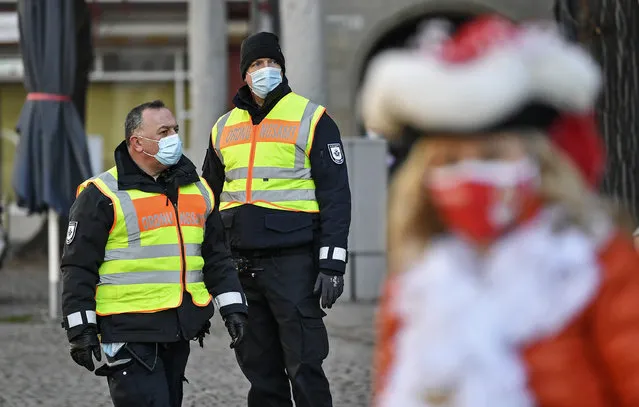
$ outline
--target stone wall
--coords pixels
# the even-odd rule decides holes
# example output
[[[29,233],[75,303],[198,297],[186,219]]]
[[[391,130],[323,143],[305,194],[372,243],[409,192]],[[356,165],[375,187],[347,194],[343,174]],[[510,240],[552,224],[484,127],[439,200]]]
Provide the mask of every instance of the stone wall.
[[[416,17],[451,12],[466,14],[475,14],[490,11],[498,11],[514,19],[541,18],[551,18],[553,0],[332,0],[326,0],[324,4],[324,23],[328,92],[328,108],[331,115],[337,122],[342,132],[343,137],[360,136],[356,110],[356,89],[360,80],[370,53],[378,42],[390,31],[403,23]]]

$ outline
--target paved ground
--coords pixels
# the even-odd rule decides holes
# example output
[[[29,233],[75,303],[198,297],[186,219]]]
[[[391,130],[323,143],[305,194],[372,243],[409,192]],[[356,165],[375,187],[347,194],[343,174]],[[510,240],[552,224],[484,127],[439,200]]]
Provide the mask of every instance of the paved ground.
[[[58,324],[47,320],[47,280],[46,265],[41,259],[23,263],[14,263],[0,271],[0,407],[98,407],[111,405],[105,381],[74,364],[69,357],[64,333]],[[335,407],[367,407],[370,388],[370,357],[372,342],[371,324],[375,306],[368,304],[341,304],[329,312],[326,320],[331,338],[331,354],[325,365],[333,390]],[[200,406],[244,407],[248,387],[229,348],[226,334],[216,315],[214,335],[208,339],[203,350],[193,342],[190,364],[186,374],[191,384],[186,385],[183,407]]]

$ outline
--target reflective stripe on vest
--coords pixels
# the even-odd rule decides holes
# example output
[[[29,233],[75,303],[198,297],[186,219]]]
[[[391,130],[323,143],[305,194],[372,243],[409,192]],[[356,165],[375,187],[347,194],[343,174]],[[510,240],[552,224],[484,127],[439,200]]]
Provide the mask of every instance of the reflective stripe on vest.
[[[309,155],[314,135],[315,126],[326,109],[294,93],[290,93],[279,101],[259,125],[252,125],[250,116],[247,111],[236,108],[220,118],[211,131],[212,144],[225,169],[225,182],[220,198],[220,211],[244,204],[251,204],[274,209],[309,212],[317,212],[319,208],[315,194],[315,185],[311,175]]]
[[[99,269],[99,281],[96,293],[96,314],[101,315],[128,313],[153,312],[176,307],[181,304],[184,288],[190,293],[194,303],[200,307],[210,304],[211,298],[203,282],[201,248],[206,220],[215,205],[212,192],[204,180],[179,188],[177,209],[170,203],[165,195],[134,190],[118,190],[117,171],[115,167],[87,181],[78,188],[78,194],[91,183],[113,202],[114,219],[105,250],[105,258]]]

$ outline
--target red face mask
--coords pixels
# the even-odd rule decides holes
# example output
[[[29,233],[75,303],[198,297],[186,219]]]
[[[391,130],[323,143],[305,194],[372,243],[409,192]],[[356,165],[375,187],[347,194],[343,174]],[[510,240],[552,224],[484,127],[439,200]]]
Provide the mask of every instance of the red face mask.
[[[489,242],[495,240],[507,230],[535,213],[539,206],[538,192],[540,180],[538,166],[528,159],[513,162],[497,161],[465,160],[453,165],[436,168],[428,178],[426,184],[434,205],[447,226],[453,232],[477,242]]]

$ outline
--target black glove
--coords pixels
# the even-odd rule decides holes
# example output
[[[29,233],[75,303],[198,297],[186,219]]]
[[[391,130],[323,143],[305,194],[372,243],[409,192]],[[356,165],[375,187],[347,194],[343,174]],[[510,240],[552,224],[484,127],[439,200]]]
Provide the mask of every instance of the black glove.
[[[329,275],[328,272],[320,271],[317,278],[314,289],[314,294],[321,294],[321,308],[332,308],[332,306],[343,293],[344,285],[344,279],[343,275]]]
[[[243,339],[246,326],[247,322],[247,316],[242,313],[233,313],[228,315],[225,319],[225,324],[230,335],[232,339],[230,346],[233,350]]]
[[[200,331],[197,334],[193,339],[193,340],[197,340],[201,348],[203,348],[203,343],[204,337],[208,334],[210,334],[210,330],[211,324],[209,320],[207,320]]]
[[[101,351],[96,328],[92,327],[88,327],[79,335],[70,341],[70,354],[73,360],[79,365],[84,367],[90,371],[93,371],[95,367],[92,357],[94,355],[97,361],[101,361]]]

